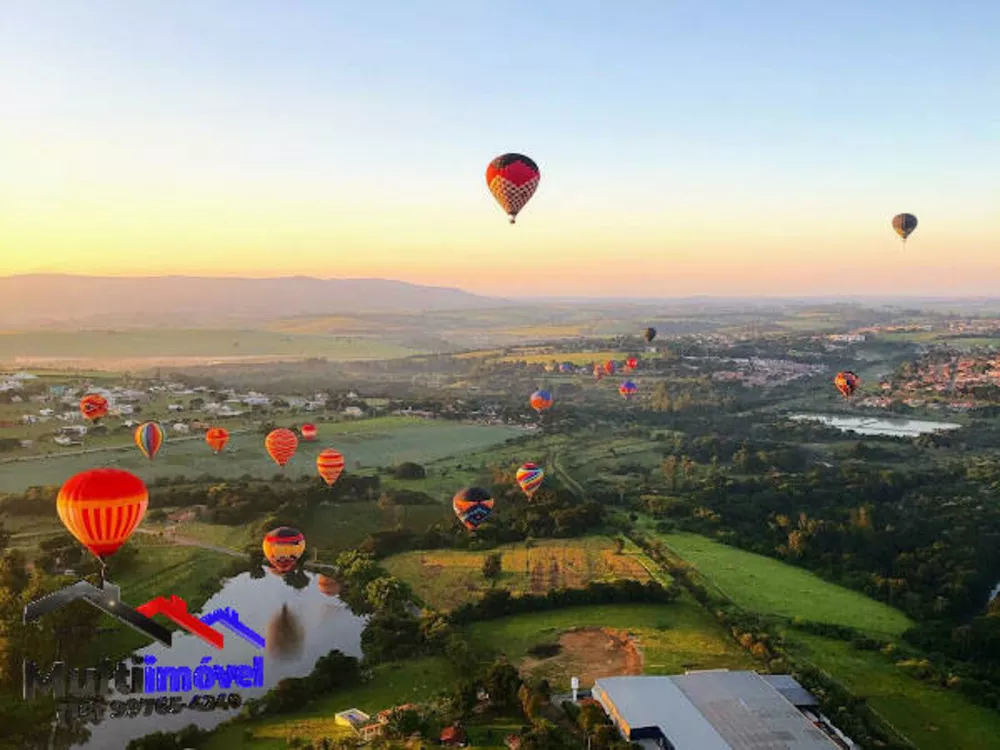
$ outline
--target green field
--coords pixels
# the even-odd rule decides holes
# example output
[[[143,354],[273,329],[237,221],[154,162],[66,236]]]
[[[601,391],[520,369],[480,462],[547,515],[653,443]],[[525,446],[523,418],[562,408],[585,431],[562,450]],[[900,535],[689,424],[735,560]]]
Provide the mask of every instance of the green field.
[[[33,485],[59,485],[75,473],[99,466],[109,466],[129,470],[148,481],[160,477],[211,475],[233,479],[246,474],[261,478],[269,478],[282,471],[269,457],[264,448],[264,435],[257,431],[233,435],[224,452],[214,455],[201,438],[182,440],[169,436],[159,455],[151,463],[124,437],[121,446],[129,450],[79,454],[55,455],[0,464],[0,492],[19,492]],[[319,437],[314,443],[300,442],[298,452],[283,471],[290,476],[315,475],[315,455],[330,444],[344,453],[348,469],[391,465],[404,461],[424,462],[461,453],[480,451],[524,433],[515,427],[470,424],[402,417],[386,417],[354,422],[318,423]]]
[[[753,669],[756,664],[714,619],[691,599],[684,597],[672,604],[625,604],[578,607],[520,615],[472,624],[468,628],[470,640],[480,648],[485,658],[502,652],[512,663],[523,664],[532,646],[556,642],[567,632],[580,629],[609,629],[629,634],[642,657],[642,674],[677,674],[689,669]],[[576,674],[598,673],[607,653],[607,648],[590,648],[574,652],[565,650],[555,657],[533,665],[532,672],[551,679],[554,691],[568,691],[569,676]]]
[[[825,581],[807,571],[779,561],[722,544],[699,535],[678,533],[658,536],[675,554],[696,566],[699,572],[736,604],[752,612],[847,626],[875,634],[896,636],[911,626],[911,621],[898,610],[853,591]]]
[[[791,629],[786,634],[791,654],[805,657],[840,680],[856,695],[867,700],[869,705],[922,750],[980,750],[997,746],[997,739],[1000,735],[1000,716],[990,710],[976,706],[957,693],[919,681],[892,664],[880,653],[857,650],[845,642],[804,633]]]
[[[621,579],[650,580],[650,569],[658,573],[654,564],[633,545],[619,555],[615,555],[613,540],[608,537],[589,537],[584,539],[540,540],[529,549],[523,544],[504,545],[492,550],[502,554],[503,573],[496,585],[514,592],[542,594],[557,587],[581,587],[596,581],[612,581]],[[408,583],[425,604],[439,610],[447,610],[479,598],[491,586],[481,572],[487,552],[452,550],[404,552],[382,562],[392,574]]]

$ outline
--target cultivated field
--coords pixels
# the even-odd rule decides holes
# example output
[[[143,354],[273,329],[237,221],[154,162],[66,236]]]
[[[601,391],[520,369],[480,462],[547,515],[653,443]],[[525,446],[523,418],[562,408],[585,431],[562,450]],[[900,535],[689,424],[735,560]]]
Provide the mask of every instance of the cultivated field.
[[[887,605],[850,590],[825,581],[809,572],[782,562],[725,545],[695,534],[669,534],[658,536],[677,555],[696,566],[699,572],[735,603],[752,612],[847,626],[877,634],[896,636],[913,624],[903,613]]]
[[[494,550],[501,553],[503,573],[496,585],[516,593],[544,594],[555,587],[579,588],[596,581],[612,581],[620,579],[647,581],[655,567],[642,553],[633,547],[620,554],[615,553],[613,540],[608,537],[590,537],[582,539],[540,540],[528,549],[524,544],[504,545]],[[388,558],[383,564],[394,575],[409,583],[424,602],[435,609],[447,610],[479,598],[491,585],[482,575],[483,563],[489,552],[453,550],[435,550],[410,552]]]
[[[118,445],[122,450],[93,453],[55,455],[0,464],[0,492],[19,492],[33,485],[59,485],[75,473],[99,466],[110,466],[132,471],[145,480],[182,475],[192,477],[207,474],[234,479],[245,474],[268,479],[281,471],[264,450],[264,433],[246,432],[233,435],[225,450],[219,455],[213,454],[202,438],[178,439],[169,435],[159,455],[151,463],[142,455],[128,436],[122,436]],[[315,475],[315,456],[325,447],[334,446],[344,454],[348,470],[378,466],[388,466],[404,461],[422,462],[466,452],[482,450],[524,433],[518,428],[392,417],[339,423],[317,423],[320,437],[314,442],[300,442],[298,452],[282,472],[291,476]]]

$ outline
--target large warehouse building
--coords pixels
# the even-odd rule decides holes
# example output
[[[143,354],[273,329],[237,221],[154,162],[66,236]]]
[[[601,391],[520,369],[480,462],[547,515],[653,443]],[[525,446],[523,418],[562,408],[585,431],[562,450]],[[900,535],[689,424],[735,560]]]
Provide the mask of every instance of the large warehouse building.
[[[853,747],[852,743],[810,709],[817,704],[811,695],[789,676],[760,675],[751,671],[714,670],[674,676],[622,677],[603,678],[596,681],[592,692],[626,739],[648,747],[666,750],[834,750]]]

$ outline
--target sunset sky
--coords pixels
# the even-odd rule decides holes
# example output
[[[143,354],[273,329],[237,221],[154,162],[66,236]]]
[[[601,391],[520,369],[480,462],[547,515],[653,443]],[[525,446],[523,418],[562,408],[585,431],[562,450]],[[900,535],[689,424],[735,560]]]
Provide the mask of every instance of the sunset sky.
[[[884,294],[997,294],[1000,284],[1000,1],[850,0],[830,4],[797,0],[604,0],[248,1],[50,0],[0,5],[0,273],[377,276],[505,295]],[[491,158],[508,150],[531,155],[543,171],[540,189],[512,228],[486,188],[483,171]],[[917,214],[920,224],[904,251],[888,223],[901,210]]]

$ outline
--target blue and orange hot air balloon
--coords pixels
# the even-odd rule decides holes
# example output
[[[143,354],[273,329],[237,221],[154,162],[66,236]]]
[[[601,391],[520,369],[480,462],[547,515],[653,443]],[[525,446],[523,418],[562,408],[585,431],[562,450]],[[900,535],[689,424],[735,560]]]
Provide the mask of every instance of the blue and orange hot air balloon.
[[[507,153],[496,158],[490,162],[486,171],[486,181],[489,189],[498,203],[508,215],[511,224],[515,223],[517,215],[531,198],[540,183],[540,171],[537,165],[532,159],[518,153]]]
[[[279,527],[266,533],[262,546],[264,554],[273,569],[280,573],[286,573],[292,570],[305,551],[306,542],[303,534],[296,529],[289,527]]]
[[[327,448],[320,452],[316,459],[317,469],[319,474],[328,486],[332,486],[337,480],[344,470],[345,462],[343,455],[338,451],[331,448]]]
[[[616,364],[613,360],[609,360],[604,363],[603,368],[605,374],[610,375],[614,375],[616,371]]]
[[[544,470],[534,463],[528,462],[519,467],[516,473],[516,480],[527,497],[531,499],[544,480]]]
[[[99,394],[92,393],[84,396],[80,402],[80,408],[81,412],[85,418],[93,422],[107,415],[108,411],[108,402],[106,398]]]
[[[157,422],[149,421],[141,424],[137,427],[134,437],[137,445],[144,455],[151,461],[153,460],[161,448],[165,440],[165,435],[163,430]]]
[[[129,472],[112,468],[101,468],[80,473],[70,478],[62,487],[57,498],[57,514],[67,530],[103,563],[125,543],[143,518],[148,506],[148,491],[142,480]]]
[[[619,387],[619,392],[621,396],[627,400],[629,400],[637,393],[637,386],[632,380],[625,380]]]
[[[296,452],[298,444],[298,439],[292,431],[286,428],[277,428],[269,433],[265,440],[265,447],[268,453],[278,466],[283,468],[289,462]]]
[[[223,450],[228,442],[230,434],[225,428],[219,427],[212,427],[206,431],[205,439],[210,448],[217,454]]]
[[[458,519],[470,530],[475,530],[491,516],[494,508],[495,501],[487,490],[480,487],[469,487],[459,491],[453,498],[453,508]]]
[[[559,369],[560,372],[565,374],[572,373],[573,369],[572,363],[568,362],[564,362],[560,364]]]
[[[540,414],[544,410],[549,409],[553,403],[552,397],[549,391],[541,389],[532,394],[530,398],[530,406]]]

